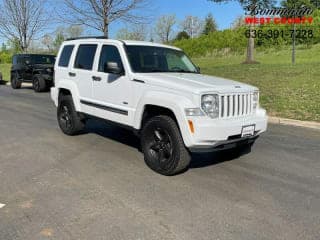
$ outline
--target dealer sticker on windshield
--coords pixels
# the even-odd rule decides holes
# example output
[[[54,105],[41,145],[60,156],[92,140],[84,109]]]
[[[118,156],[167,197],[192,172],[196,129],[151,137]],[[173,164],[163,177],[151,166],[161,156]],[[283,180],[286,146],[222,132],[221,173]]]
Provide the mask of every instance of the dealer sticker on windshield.
[[[255,125],[251,125],[247,126],[244,126],[242,129],[241,137],[249,137],[254,135],[255,129]]]

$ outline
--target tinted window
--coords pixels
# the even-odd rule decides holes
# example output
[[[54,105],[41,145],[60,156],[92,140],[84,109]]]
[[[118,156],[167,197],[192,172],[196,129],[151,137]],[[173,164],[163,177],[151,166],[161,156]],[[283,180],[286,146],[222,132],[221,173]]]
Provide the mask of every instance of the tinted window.
[[[74,67],[76,68],[88,70],[92,70],[93,64],[94,59],[97,47],[97,45],[80,45],[78,50],[77,55],[75,62],[75,66]]]
[[[107,63],[110,62],[115,62],[119,65],[117,66],[122,66],[122,63],[120,54],[117,48],[117,47],[109,45],[104,45],[102,48],[100,58],[98,71],[101,72],[107,72]]]
[[[32,55],[32,63],[37,64],[46,64],[53,65],[55,62],[55,56],[47,55]]]
[[[64,47],[60,57],[59,64],[59,66],[64,67],[68,67],[70,59],[74,46],[75,45],[68,45]]]
[[[14,56],[12,61],[13,65],[16,65],[17,63],[17,56]]]

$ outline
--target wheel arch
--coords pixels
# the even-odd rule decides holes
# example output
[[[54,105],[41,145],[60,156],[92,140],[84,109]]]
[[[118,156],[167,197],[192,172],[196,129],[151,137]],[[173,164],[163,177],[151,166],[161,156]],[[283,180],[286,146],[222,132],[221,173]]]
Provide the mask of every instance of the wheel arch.
[[[194,107],[194,106],[190,99],[186,98],[187,97],[177,95],[173,93],[155,92],[150,92],[140,99],[142,99],[138,105],[135,116],[134,123],[134,128],[139,131],[140,131],[147,118],[159,115],[169,115],[175,120],[180,131],[185,144],[188,145],[189,142],[191,142],[187,120],[184,109]]]
[[[60,97],[64,95],[71,95],[73,100],[73,101],[76,111],[80,112],[81,111],[79,95],[78,92],[75,87],[72,87],[72,85],[67,85],[69,84],[63,85],[60,84],[59,88],[58,86],[57,89],[57,103],[59,103]]]

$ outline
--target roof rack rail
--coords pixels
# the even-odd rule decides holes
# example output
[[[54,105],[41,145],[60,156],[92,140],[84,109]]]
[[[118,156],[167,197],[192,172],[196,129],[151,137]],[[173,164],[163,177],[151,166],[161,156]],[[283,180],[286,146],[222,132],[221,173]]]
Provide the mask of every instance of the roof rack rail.
[[[84,37],[70,38],[66,39],[65,41],[79,40],[84,39],[109,39],[108,37],[102,36],[86,36]]]

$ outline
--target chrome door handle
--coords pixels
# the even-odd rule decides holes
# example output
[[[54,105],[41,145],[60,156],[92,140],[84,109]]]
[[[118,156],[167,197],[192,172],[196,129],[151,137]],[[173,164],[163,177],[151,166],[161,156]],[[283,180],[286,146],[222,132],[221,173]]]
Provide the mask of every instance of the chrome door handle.
[[[101,77],[93,76],[92,75],[92,80],[95,81],[101,81],[102,80]]]

